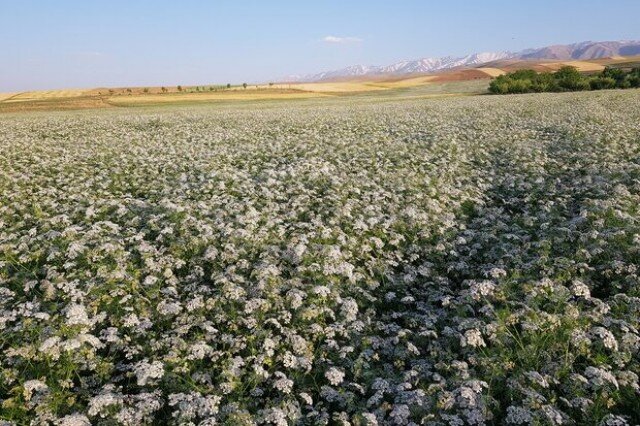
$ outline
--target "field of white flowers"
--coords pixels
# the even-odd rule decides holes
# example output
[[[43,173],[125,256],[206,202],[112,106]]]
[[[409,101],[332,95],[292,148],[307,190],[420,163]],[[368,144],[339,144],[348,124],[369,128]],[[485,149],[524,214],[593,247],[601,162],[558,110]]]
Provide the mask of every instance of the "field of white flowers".
[[[607,92],[380,102],[260,105],[250,108],[205,107],[0,116],[0,424],[65,426],[167,424],[220,425],[404,425],[563,424],[624,425],[640,424],[640,91]]]

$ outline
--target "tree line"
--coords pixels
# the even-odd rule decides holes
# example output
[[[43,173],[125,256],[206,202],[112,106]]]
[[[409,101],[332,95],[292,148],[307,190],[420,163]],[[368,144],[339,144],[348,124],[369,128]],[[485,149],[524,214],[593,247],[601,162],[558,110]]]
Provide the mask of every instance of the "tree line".
[[[489,91],[494,94],[505,94],[547,92],[581,91],[611,89],[618,88],[622,89],[631,88],[640,88],[640,68],[634,68],[629,71],[619,68],[606,67],[601,73],[587,75],[581,74],[575,67],[565,66],[554,72],[547,72],[539,73],[530,69],[523,69],[500,76],[491,81]]]

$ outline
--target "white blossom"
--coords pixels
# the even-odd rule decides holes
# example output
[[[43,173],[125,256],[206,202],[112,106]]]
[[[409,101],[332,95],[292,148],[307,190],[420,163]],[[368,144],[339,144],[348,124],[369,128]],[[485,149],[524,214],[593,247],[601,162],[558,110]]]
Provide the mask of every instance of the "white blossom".
[[[332,386],[336,386],[340,384],[344,380],[345,374],[343,371],[337,368],[333,367],[331,367],[325,372],[325,376],[329,382]]]

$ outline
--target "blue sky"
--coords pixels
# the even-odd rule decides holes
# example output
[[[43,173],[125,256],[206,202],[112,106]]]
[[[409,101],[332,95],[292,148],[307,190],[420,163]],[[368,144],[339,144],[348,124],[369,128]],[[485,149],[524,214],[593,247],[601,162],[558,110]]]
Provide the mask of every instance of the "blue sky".
[[[357,64],[382,65],[405,59],[465,54],[480,51],[520,50],[524,48],[589,40],[640,39],[640,0],[539,0],[527,2],[512,0],[463,1],[459,0],[354,0],[296,1],[220,0],[216,1],[112,0],[0,0],[0,92],[57,88],[262,82],[293,74],[305,74]]]

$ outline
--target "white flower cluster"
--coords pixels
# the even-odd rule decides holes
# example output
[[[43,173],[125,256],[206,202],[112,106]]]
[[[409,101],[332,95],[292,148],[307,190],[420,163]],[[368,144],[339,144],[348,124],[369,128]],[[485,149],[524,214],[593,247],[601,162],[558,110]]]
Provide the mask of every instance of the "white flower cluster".
[[[369,97],[284,103],[1,116],[0,130],[0,424],[64,425],[115,424],[413,426],[417,425],[640,424],[640,92],[604,92],[377,101]]]

